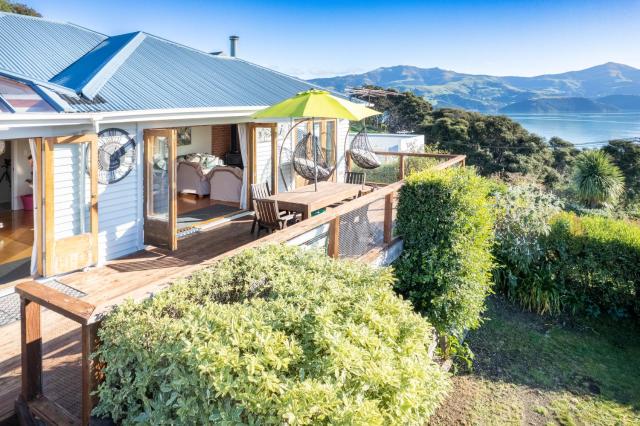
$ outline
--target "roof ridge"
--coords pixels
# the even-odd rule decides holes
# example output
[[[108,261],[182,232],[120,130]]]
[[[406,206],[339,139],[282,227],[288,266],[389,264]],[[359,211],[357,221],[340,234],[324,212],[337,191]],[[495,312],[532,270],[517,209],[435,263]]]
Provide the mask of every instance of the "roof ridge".
[[[67,87],[88,98],[92,99],[141,43],[147,35],[139,31],[108,37],[55,76],[50,79],[51,82]]]
[[[230,60],[237,60],[240,58],[224,55],[213,55],[210,53],[178,42],[171,40],[165,38],[154,34],[149,33],[145,31],[139,31],[149,37],[183,48],[187,49],[212,58]]]

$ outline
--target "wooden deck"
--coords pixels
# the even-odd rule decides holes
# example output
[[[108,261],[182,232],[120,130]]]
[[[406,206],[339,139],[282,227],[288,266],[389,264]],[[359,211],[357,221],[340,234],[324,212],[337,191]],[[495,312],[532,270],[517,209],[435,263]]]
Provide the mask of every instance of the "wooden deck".
[[[156,248],[139,252],[127,257],[110,262],[104,266],[62,277],[57,280],[86,294],[81,300],[106,308],[128,298],[140,299],[148,296],[150,289],[184,276],[213,261],[217,256],[255,240],[250,233],[252,218],[246,217],[231,221],[221,226],[179,241],[178,251],[170,252]],[[79,417],[80,397],[80,328],[78,324],[51,311],[42,310],[43,360],[43,385],[45,394],[73,414]],[[14,403],[20,389],[20,322],[15,322],[0,328],[0,421],[12,414]]]

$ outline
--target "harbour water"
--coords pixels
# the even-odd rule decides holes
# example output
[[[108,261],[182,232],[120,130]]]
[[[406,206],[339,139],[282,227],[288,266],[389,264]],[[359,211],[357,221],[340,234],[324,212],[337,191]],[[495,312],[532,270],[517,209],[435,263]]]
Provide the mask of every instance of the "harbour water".
[[[598,114],[584,113],[525,114],[506,114],[511,118],[519,123],[529,131],[537,134],[548,139],[554,136],[560,137],[577,145],[582,145],[586,147],[594,147],[605,144],[609,140],[614,139],[640,137],[640,111],[631,113],[602,113]]]

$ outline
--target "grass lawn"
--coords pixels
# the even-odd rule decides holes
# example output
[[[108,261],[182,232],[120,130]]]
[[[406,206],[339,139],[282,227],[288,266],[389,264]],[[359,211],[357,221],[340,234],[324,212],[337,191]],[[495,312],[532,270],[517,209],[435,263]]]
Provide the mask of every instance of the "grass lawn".
[[[471,424],[492,425],[496,424],[571,425],[640,425],[640,328],[628,322],[619,322],[582,320],[573,322],[547,318],[524,312],[494,295],[488,302],[487,319],[481,328],[469,334],[468,342],[475,355],[474,372],[454,377],[454,387],[448,399],[431,421],[432,425]]]

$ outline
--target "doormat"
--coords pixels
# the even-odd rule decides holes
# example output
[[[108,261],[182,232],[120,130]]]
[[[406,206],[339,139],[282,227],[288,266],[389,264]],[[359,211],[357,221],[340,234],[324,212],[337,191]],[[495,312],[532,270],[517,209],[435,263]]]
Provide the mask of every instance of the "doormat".
[[[16,292],[0,297],[0,327],[11,323],[20,319],[20,297]],[[79,298],[86,296],[86,294],[78,290],[54,280],[49,282],[43,283],[43,285],[50,287],[72,297]]]
[[[199,209],[179,215],[177,221],[177,226],[179,230],[196,225],[201,222],[231,214],[240,210],[238,208],[221,204],[216,204]]]

